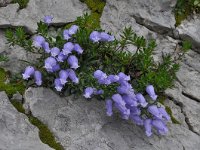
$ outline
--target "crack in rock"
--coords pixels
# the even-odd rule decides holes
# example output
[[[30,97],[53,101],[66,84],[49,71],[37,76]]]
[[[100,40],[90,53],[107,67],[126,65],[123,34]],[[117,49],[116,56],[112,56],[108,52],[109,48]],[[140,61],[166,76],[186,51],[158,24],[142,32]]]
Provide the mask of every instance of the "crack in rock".
[[[10,4],[0,9],[0,28],[4,28],[10,26],[14,27],[17,26],[21,26],[25,27],[27,31],[31,34],[35,33],[37,28],[37,22],[38,22],[44,18],[44,16],[48,15],[52,15],[54,18],[52,22],[53,25],[60,25],[67,24],[67,23],[75,21],[77,17],[81,16],[83,13],[88,11],[88,9],[86,5],[78,0],[60,0],[59,2],[56,0],[30,0],[26,8],[19,10],[19,5],[17,4]]]
[[[189,130],[194,133],[198,135],[199,137],[200,135],[200,134],[195,131],[194,130],[194,129],[189,120],[187,116],[187,115],[184,110],[184,106],[182,102],[177,101],[173,98],[169,96],[168,97],[169,101],[170,100],[181,109],[181,113],[184,115],[186,124],[187,124]]]
[[[54,134],[64,147],[66,149],[102,149],[109,150],[114,149],[119,150],[123,149],[124,150],[137,149],[150,150],[161,149],[165,150],[173,148],[179,150],[181,150],[183,146],[187,149],[196,149],[200,144],[200,137],[189,130],[186,126],[174,125],[169,125],[169,135],[160,137],[155,134],[150,138],[146,137],[143,128],[137,126],[130,122],[123,121],[116,113],[113,117],[107,117],[105,111],[105,107],[103,102],[94,99],[91,101],[86,101],[82,98],[75,99],[71,97],[68,97],[64,99],[55,94],[52,90],[44,88],[29,88],[25,93],[24,97],[25,99],[25,104],[29,104],[32,114],[47,124],[49,128]],[[67,127],[63,126],[67,121]],[[84,134],[84,137],[80,136]],[[105,140],[107,142],[105,145]]]
[[[0,142],[0,149],[5,150],[36,150],[34,149],[41,150],[43,149],[48,150],[53,150],[49,146],[41,142],[39,136],[39,130],[29,122],[27,116],[17,111],[13,105],[10,102],[5,92],[0,92]]]
[[[182,94],[186,97],[188,97],[188,98],[193,100],[197,102],[200,102],[200,99],[197,98],[192,95],[190,95],[190,94],[183,91],[182,90]]]

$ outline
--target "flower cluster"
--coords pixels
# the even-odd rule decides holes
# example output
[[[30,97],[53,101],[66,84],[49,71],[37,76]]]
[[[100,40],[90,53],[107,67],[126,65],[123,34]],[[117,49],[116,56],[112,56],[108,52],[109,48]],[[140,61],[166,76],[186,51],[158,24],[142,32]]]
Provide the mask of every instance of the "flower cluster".
[[[151,100],[147,100],[141,93],[135,93],[135,92],[132,86],[128,81],[130,80],[130,76],[128,76],[121,72],[117,75],[108,75],[100,70],[98,70],[94,72],[94,78],[97,79],[97,80],[100,85],[104,85],[108,86],[112,84],[116,84],[117,83],[118,85],[116,89],[116,93],[114,94],[110,97],[106,98],[106,113],[109,117],[113,115],[113,107],[115,107],[120,113],[122,117],[122,118],[127,120],[129,119],[131,120],[138,125],[140,125],[144,126],[147,137],[152,135],[152,127],[156,128],[159,134],[166,134],[168,130],[166,123],[170,120],[170,116],[166,112],[164,107],[158,107],[156,104],[157,96],[155,93],[154,88],[151,84],[146,87],[146,91],[150,99]],[[92,95],[96,95],[97,90],[93,87],[89,87],[85,89],[84,96],[86,98],[91,98]],[[103,92],[99,93],[103,95]]]
[[[63,38],[68,41],[61,48],[59,47],[50,47],[50,44],[46,41],[44,37],[40,35],[35,36],[33,40],[33,45],[37,48],[42,48],[44,51],[45,56],[44,65],[45,70],[49,73],[54,73],[58,76],[57,77],[54,81],[54,86],[57,91],[61,91],[65,85],[68,81],[69,78],[73,83],[78,84],[79,80],[75,72],[76,69],[79,68],[78,62],[78,58],[74,55],[77,53],[79,55],[83,53],[83,49],[81,47],[78,43],[73,43],[69,41],[68,40],[73,37],[71,36],[77,32],[79,27],[77,25],[73,25],[68,29],[63,31]],[[37,71],[35,71],[34,67],[30,66],[28,66],[25,70],[23,74],[23,79],[28,80],[33,74],[35,78],[35,82],[39,87],[42,83],[42,76],[41,72]],[[50,24],[53,18],[54,17],[48,16],[47,15],[44,19],[44,24],[45,22],[48,26]]]
[[[99,41],[106,42],[110,42],[115,40],[114,36],[112,36],[107,33],[103,32],[93,31],[90,35],[90,40],[94,42],[94,43],[97,42],[101,42]]]
[[[126,120],[132,120],[136,125],[144,126],[146,135],[151,137],[152,133],[152,129],[155,128],[159,134],[165,135],[168,132],[167,123],[171,119],[169,115],[166,111],[164,106],[158,103],[157,96],[152,85],[148,85],[144,93],[137,93],[129,82],[131,80],[130,76],[125,74],[122,72],[115,74],[108,75],[100,70],[96,70],[92,76],[97,80],[98,87],[87,87],[84,91],[83,97],[88,98],[92,98],[92,96],[101,95],[105,98],[106,113],[109,117],[113,115],[113,110],[116,109],[120,113],[122,118]],[[80,33],[79,26],[73,25],[68,29],[64,30],[62,34],[63,38],[61,42],[56,40],[56,44],[46,34],[38,35],[33,38],[33,46],[43,51],[42,58],[42,65],[38,65],[38,67],[28,66],[25,70],[22,75],[24,80],[27,80],[33,77],[36,85],[40,86],[47,80],[42,80],[42,73],[52,75],[50,79],[51,80],[50,84],[53,84],[55,89],[60,92],[62,91],[66,84],[70,81],[75,84],[79,84],[79,79],[76,73],[77,69],[80,67],[79,72],[82,71],[80,66],[78,58],[83,52],[82,47],[75,41],[79,41],[72,36]],[[89,44],[97,43],[104,44],[106,42],[110,42],[115,41],[114,36],[107,34],[109,33],[103,32],[94,31],[90,34],[89,39],[93,42],[89,42]],[[43,21],[46,25],[46,27],[50,25],[52,21],[53,17],[51,16],[46,16]],[[95,66],[95,68],[102,68],[104,67]],[[87,46],[83,48],[87,51]],[[85,82],[80,82],[79,86],[80,85]]]
[[[31,78],[31,76],[34,76],[35,82],[39,87],[42,83],[42,75],[40,71],[36,70],[35,69],[34,67],[30,66],[29,66],[27,67],[26,68],[23,74],[22,75],[24,80],[29,80],[27,79]]]

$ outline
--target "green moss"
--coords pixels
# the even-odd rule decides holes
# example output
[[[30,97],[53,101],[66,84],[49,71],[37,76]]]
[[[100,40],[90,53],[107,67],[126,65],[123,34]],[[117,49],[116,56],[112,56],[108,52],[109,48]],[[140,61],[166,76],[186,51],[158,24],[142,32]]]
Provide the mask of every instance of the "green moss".
[[[22,104],[19,102],[15,100],[12,100],[11,102],[14,107],[21,113],[25,114],[25,111]]]
[[[171,111],[170,107],[166,106],[165,105],[165,101],[167,98],[165,95],[161,94],[160,96],[159,94],[158,101],[158,102],[165,106],[165,109],[168,114],[170,115],[172,122],[172,123],[177,124],[182,124],[173,116],[172,109]]]
[[[190,13],[191,9],[190,11],[190,6],[187,4],[189,3],[184,0],[177,0],[175,11],[175,18],[176,22],[175,26],[176,26],[180,25],[183,20],[185,20]]]
[[[101,14],[105,5],[105,2],[102,0],[80,0],[80,1],[85,3],[92,12],[96,12],[100,14]]]
[[[29,120],[33,125],[37,126],[39,130],[39,134],[40,138],[43,143],[48,144],[48,145],[56,150],[64,150],[64,149],[60,143],[56,142],[56,141],[53,135],[46,125],[41,122],[40,120],[35,117],[31,116],[29,116]]]
[[[52,133],[45,124],[43,124],[40,120],[35,117],[34,117],[31,115],[26,115],[25,112],[25,111],[21,103],[14,100],[12,101],[11,102],[16,109],[20,112],[24,114],[29,118],[30,123],[37,127],[39,130],[39,136],[42,142],[48,145],[56,150],[64,150],[64,149],[60,143],[56,142],[56,141]]]
[[[177,124],[182,124],[173,116],[172,111],[170,108],[171,107],[165,106],[165,108],[167,112],[170,116],[172,121],[172,123]]]
[[[0,82],[2,82],[6,80],[6,73],[3,68],[0,68]]]
[[[176,24],[175,24],[176,26],[180,25],[182,21],[186,19],[187,17],[193,13],[193,12],[198,13],[200,12],[200,0],[177,0],[177,2],[175,8],[175,16]],[[199,3],[195,4],[195,1]]]
[[[12,3],[18,3],[20,7],[20,9],[22,9],[26,7],[29,1],[30,0],[13,0]]]
[[[100,28],[100,18],[102,14],[105,4],[106,4],[105,1],[101,0],[80,0],[80,1],[85,3],[91,11],[91,18],[92,19],[88,20],[88,25],[93,25],[93,28]]]
[[[18,91],[19,93],[23,94],[23,93],[25,89],[25,87],[22,81],[21,81],[14,83],[5,83],[6,79],[10,77],[9,76],[7,72],[2,68],[0,68],[0,91],[5,91],[8,96],[12,96],[14,94]]]

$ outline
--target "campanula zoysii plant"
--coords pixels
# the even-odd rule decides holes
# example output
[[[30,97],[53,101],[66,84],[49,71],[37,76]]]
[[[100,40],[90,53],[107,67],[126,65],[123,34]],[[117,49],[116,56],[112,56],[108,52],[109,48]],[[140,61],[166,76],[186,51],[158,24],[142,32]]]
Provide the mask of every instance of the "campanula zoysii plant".
[[[105,100],[106,113],[109,117],[113,115],[113,108],[116,108],[120,113],[123,119],[129,119],[138,125],[143,125],[147,136],[151,136],[152,132],[151,128],[153,127],[157,130],[159,134],[166,134],[168,130],[167,123],[171,117],[167,112],[164,105],[160,103],[160,96],[164,90],[173,86],[173,82],[176,78],[175,74],[178,70],[179,66],[178,62],[187,50],[180,51],[176,54],[179,56],[177,60],[169,55],[163,55],[163,59],[161,63],[156,63],[152,56],[156,44],[154,40],[148,41],[136,35],[131,28],[125,28],[119,40],[112,35],[99,28],[93,28],[87,23],[90,22],[90,16],[87,14],[82,17],[78,17],[76,21],[69,26],[62,28],[56,29],[57,32],[53,34],[49,31],[53,17],[51,16],[46,16],[43,21],[38,23],[38,27],[37,34],[31,39],[27,36],[22,28],[18,28],[15,32],[7,30],[6,35],[9,45],[20,45],[30,52],[41,54],[36,64],[27,63],[29,64],[22,73],[22,77],[25,81],[26,85],[31,86],[42,86],[51,88],[61,95],[73,94],[77,95],[80,94],[89,99],[95,96],[99,99]],[[135,54],[125,50],[128,45],[134,45],[137,49]]]

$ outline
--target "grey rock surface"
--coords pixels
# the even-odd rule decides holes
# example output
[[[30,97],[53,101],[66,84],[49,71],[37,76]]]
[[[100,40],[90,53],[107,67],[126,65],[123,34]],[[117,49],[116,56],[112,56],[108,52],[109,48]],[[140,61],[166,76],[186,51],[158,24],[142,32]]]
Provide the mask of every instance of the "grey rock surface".
[[[168,36],[163,35],[170,35],[175,22],[172,10],[174,6],[174,1],[166,0],[162,1],[148,1],[144,0],[140,1],[131,0],[127,1],[119,0],[111,0],[107,2],[103,12],[101,19],[101,27],[108,32],[112,32],[118,38],[119,38],[123,28],[131,26],[133,30],[137,35],[145,37],[147,40],[151,39],[155,39],[158,46],[157,47],[154,52],[154,57],[155,61],[160,61],[161,59],[162,52],[166,54],[173,53],[179,40],[175,40]],[[133,48],[129,46],[128,50],[134,52]],[[167,7],[168,11],[164,11]]]
[[[102,24],[102,25],[112,23],[115,27],[119,27],[121,25],[125,26],[129,21],[130,25],[132,22],[136,22],[139,24],[145,24],[147,28],[149,28],[152,30],[156,30],[156,32],[165,33],[171,30],[171,28],[174,28],[175,22],[174,16],[173,13],[173,8],[175,7],[176,1],[170,0],[161,0],[163,1],[157,0],[139,0],[141,1],[135,0],[125,0],[127,1],[121,0],[111,0],[107,2],[103,12],[101,20]]]
[[[184,90],[184,86],[183,88],[177,81],[176,84],[175,88],[171,89],[169,89],[165,91],[166,95],[170,96],[175,102],[179,104],[182,109],[182,111],[186,118],[186,121],[190,129],[197,134],[200,135],[200,103],[194,100],[193,100],[189,97],[183,94]]]
[[[184,64],[182,64],[179,71],[178,70],[177,77],[183,87],[183,91],[182,91],[184,94],[189,96],[190,97],[195,99],[200,102],[200,92],[199,94],[200,88],[200,72],[197,71],[193,68]],[[200,54],[199,57],[200,59]]]
[[[181,38],[183,39],[187,39],[191,41],[192,41],[192,43],[198,48],[196,49],[199,53],[200,51],[200,24],[200,15],[196,15],[198,16],[194,16],[194,18],[189,18],[188,20],[184,20],[181,24],[181,25],[178,26],[177,29]]]
[[[22,60],[28,61],[32,63],[36,62],[36,58],[40,56],[39,55],[28,52],[21,47],[17,46],[9,47],[8,43],[7,45],[7,39],[6,41],[5,35],[3,30],[0,30],[0,54],[7,56],[9,60],[7,61],[9,62],[0,62],[0,67],[2,67],[8,70],[12,73],[18,73],[22,71],[27,65],[31,65],[21,61]]]
[[[36,31],[37,27],[37,22],[38,22],[43,19],[45,15],[52,15],[54,18],[52,24],[56,25],[60,25],[72,22],[77,18],[75,17],[81,16],[87,9],[86,5],[82,3],[78,0],[58,0],[60,1],[54,0],[30,0],[26,8],[22,9],[18,11],[19,5],[17,4],[11,4],[6,7],[4,7],[0,8],[0,27],[17,26],[24,26],[30,33],[34,33]]]
[[[9,101],[7,96],[4,92],[0,92],[0,142],[0,149],[3,150],[48,150],[52,150],[49,146],[41,142],[39,137],[38,130],[36,127],[29,123],[28,119],[25,115],[18,112],[12,105]]]
[[[11,0],[0,0],[0,7],[4,7],[13,1]]]
[[[47,124],[56,137],[67,150],[92,150],[90,149],[99,150],[142,150],[153,150],[157,149],[168,150],[180,150],[184,149],[189,150],[195,150],[200,149],[200,136],[194,133],[188,129],[186,123],[184,123],[185,117],[181,112],[180,107],[176,105],[170,100],[167,105],[173,108],[173,113],[183,124],[181,125],[169,124],[169,128],[170,130],[168,136],[158,136],[155,134],[150,138],[146,137],[143,129],[137,126],[132,123],[123,120],[116,114],[111,118],[106,116],[104,102],[95,100],[88,101],[82,98],[75,99],[72,97],[61,98],[49,89],[41,88],[29,88],[25,93],[24,97],[25,99],[25,104],[28,105],[32,114]]]

